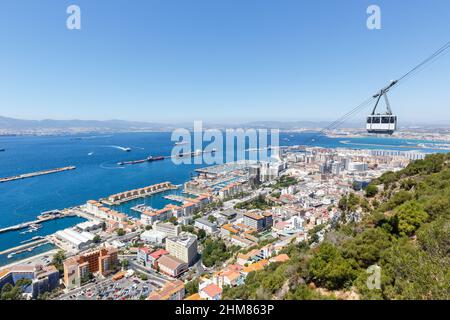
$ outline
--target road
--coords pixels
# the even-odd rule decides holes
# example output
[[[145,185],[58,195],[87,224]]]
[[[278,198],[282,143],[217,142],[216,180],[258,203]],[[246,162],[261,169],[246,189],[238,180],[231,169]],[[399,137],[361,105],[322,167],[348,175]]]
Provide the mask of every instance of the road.
[[[152,270],[150,270],[133,260],[129,260],[129,266],[133,269],[138,271],[148,276],[149,280],[152,280],[158,284],[162,286],[168,281],[172,280],[159,274]]]

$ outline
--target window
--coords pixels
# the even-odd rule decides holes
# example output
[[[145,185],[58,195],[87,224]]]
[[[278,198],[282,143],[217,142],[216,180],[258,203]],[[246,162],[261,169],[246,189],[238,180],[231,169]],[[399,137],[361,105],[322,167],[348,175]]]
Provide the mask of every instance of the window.
[[[390,122],[390,117],[382,117],[381,119],[383,124],[391,123]]]
[[[379,124],[381,120],[381,117],[373,117],[372,119],[372,123],[374,123]]]
[[[367,118],[367,122],[368,124],[372,123],[372,118],[370,117]]]
[[[393,116],[390,118],[390,122],[391,124],[396,123],[396,118],[397,117]]]

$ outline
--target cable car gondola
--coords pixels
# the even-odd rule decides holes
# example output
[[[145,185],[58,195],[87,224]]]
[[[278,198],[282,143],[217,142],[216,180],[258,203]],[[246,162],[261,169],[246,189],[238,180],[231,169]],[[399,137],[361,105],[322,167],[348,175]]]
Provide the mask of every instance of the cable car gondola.
[[[390,85],[383,89],[372,97],[377,99],[373,110],[371,114],[367,117],[367,121],[366,128],[368,133],[381,134],[385,134],[392,135],[397,128],[397,116],[393,115],[387,95],[387,93],[398,81],[392,81]],[[381,97],[384,97],[386,105],[387,110],[384,114],[375,113],[380,101]]]

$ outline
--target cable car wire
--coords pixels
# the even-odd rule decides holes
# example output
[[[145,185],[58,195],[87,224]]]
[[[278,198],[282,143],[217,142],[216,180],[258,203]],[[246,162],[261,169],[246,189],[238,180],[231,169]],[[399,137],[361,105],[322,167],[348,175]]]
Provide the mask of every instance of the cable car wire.
[[[450,42],[447,42],[432,54],[399,78],[396,83],[390,86],[389,90],[393,90],[401,84],[405,82],[413,76],[417,74],[427,66],[433,63],[443,56],[443,53],[449,53],[447,51],[450,47]],[[345,114],[322,129],[314,136],[310,139],[310,143],[314,141],[315,137],[323,135],[327,131],[338,127],[350,118],[361,111],[366,107],[375,99],[373,95],[365,101],[354,108]]]

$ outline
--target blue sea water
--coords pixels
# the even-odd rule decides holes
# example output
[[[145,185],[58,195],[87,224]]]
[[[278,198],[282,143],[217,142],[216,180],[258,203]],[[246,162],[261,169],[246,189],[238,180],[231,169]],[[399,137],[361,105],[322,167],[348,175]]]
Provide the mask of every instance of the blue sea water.
[[[75,170],[4,183],[0,184],[0,228],[34,219],[41,212],[54,209],[61,209],[81,204],[91,199],[98,199],[118,192],[146,186],[164,181],[169,181],[175,184],[181,184],[188,180],[202,164],[176,165],[169,159],[119,167],[116,162],[146,158],[149,155],[170,155],[173,145],[169,133],[121,133],[106,135],[102,134],[71,136],[32,136],[0,137],[0,148],[5,148],[6,152],[0,152],[0,177],[72,165],[77,166]],[[421,141],[403,140],[388,138],[332,138],[324,136],[319,137],[314,133],[281,133],[280,138],[280,145],[291,145],[306,144],[332,148],[339,147],[349,148],[415,150],[415,144]],[[160,194],[147,200],[151,206],[159,209],[169,202]],[[343,140],[356,143],[384,145],[384,147],[374,146],[343,144]],[[129,213],[129,207],[137,203],[125,204],[123,210]],[[118,147],[129,147],[133,151],[125,152]],[[401,148],[406,145],[411,148]]]
[[[42,170],[72,165],[77,166],[75,170],[4,183],[0,183],[0,228],[35,219],[41,212],[54,209],[61,209],[82,204],[91,199],[98,199],[115,193],[146,186],[168,180],[174,184],[181,184],[190,179],[197,168],[205,166],[205,164],[196,164],[176,165],[170,159],[118,167],[117,162],[130,160],[143,159],[150,155],[155,156],[170,156],[174,144],[171,140],[171,133],[122,133],[69,136],[32,136],[0,137],[0,149],[5,148],[6,152],[0,152],[0,177],[5,177]],[[359,149],[417,150],[417,144],[424,141],[372,137],[368,138],[332,138],[314,133],[281,133],[280,138],[280,145],[305,145],[332,148],[341,147]],[[74,225],[84,220],[76,216],[42,223],[43,227],[36,232],[24,234],[19,233],[24,230],[0,233],[0,251],[20,245],[24,241],[38,235],[44,236]],[[131,210],[132,206],[143,203],[158,209],[173,202],[164,198],[166,194],[175,193],[180,194],[182,189],[161,193],[145,199],[138,199],[115,208],[134,217],[140,216]],[[30,253],[26,252],[9,259],[4,255],[0,255],[0,266],[40,253],[53,249],[54,245],[49,244],[37,248]],[[125,152],[122,148],[131,148],[132,152]],[[444,152],[441,150],[423,150],[430,152]],[[223,151],[226,143],[233,143],[225,140]]]

